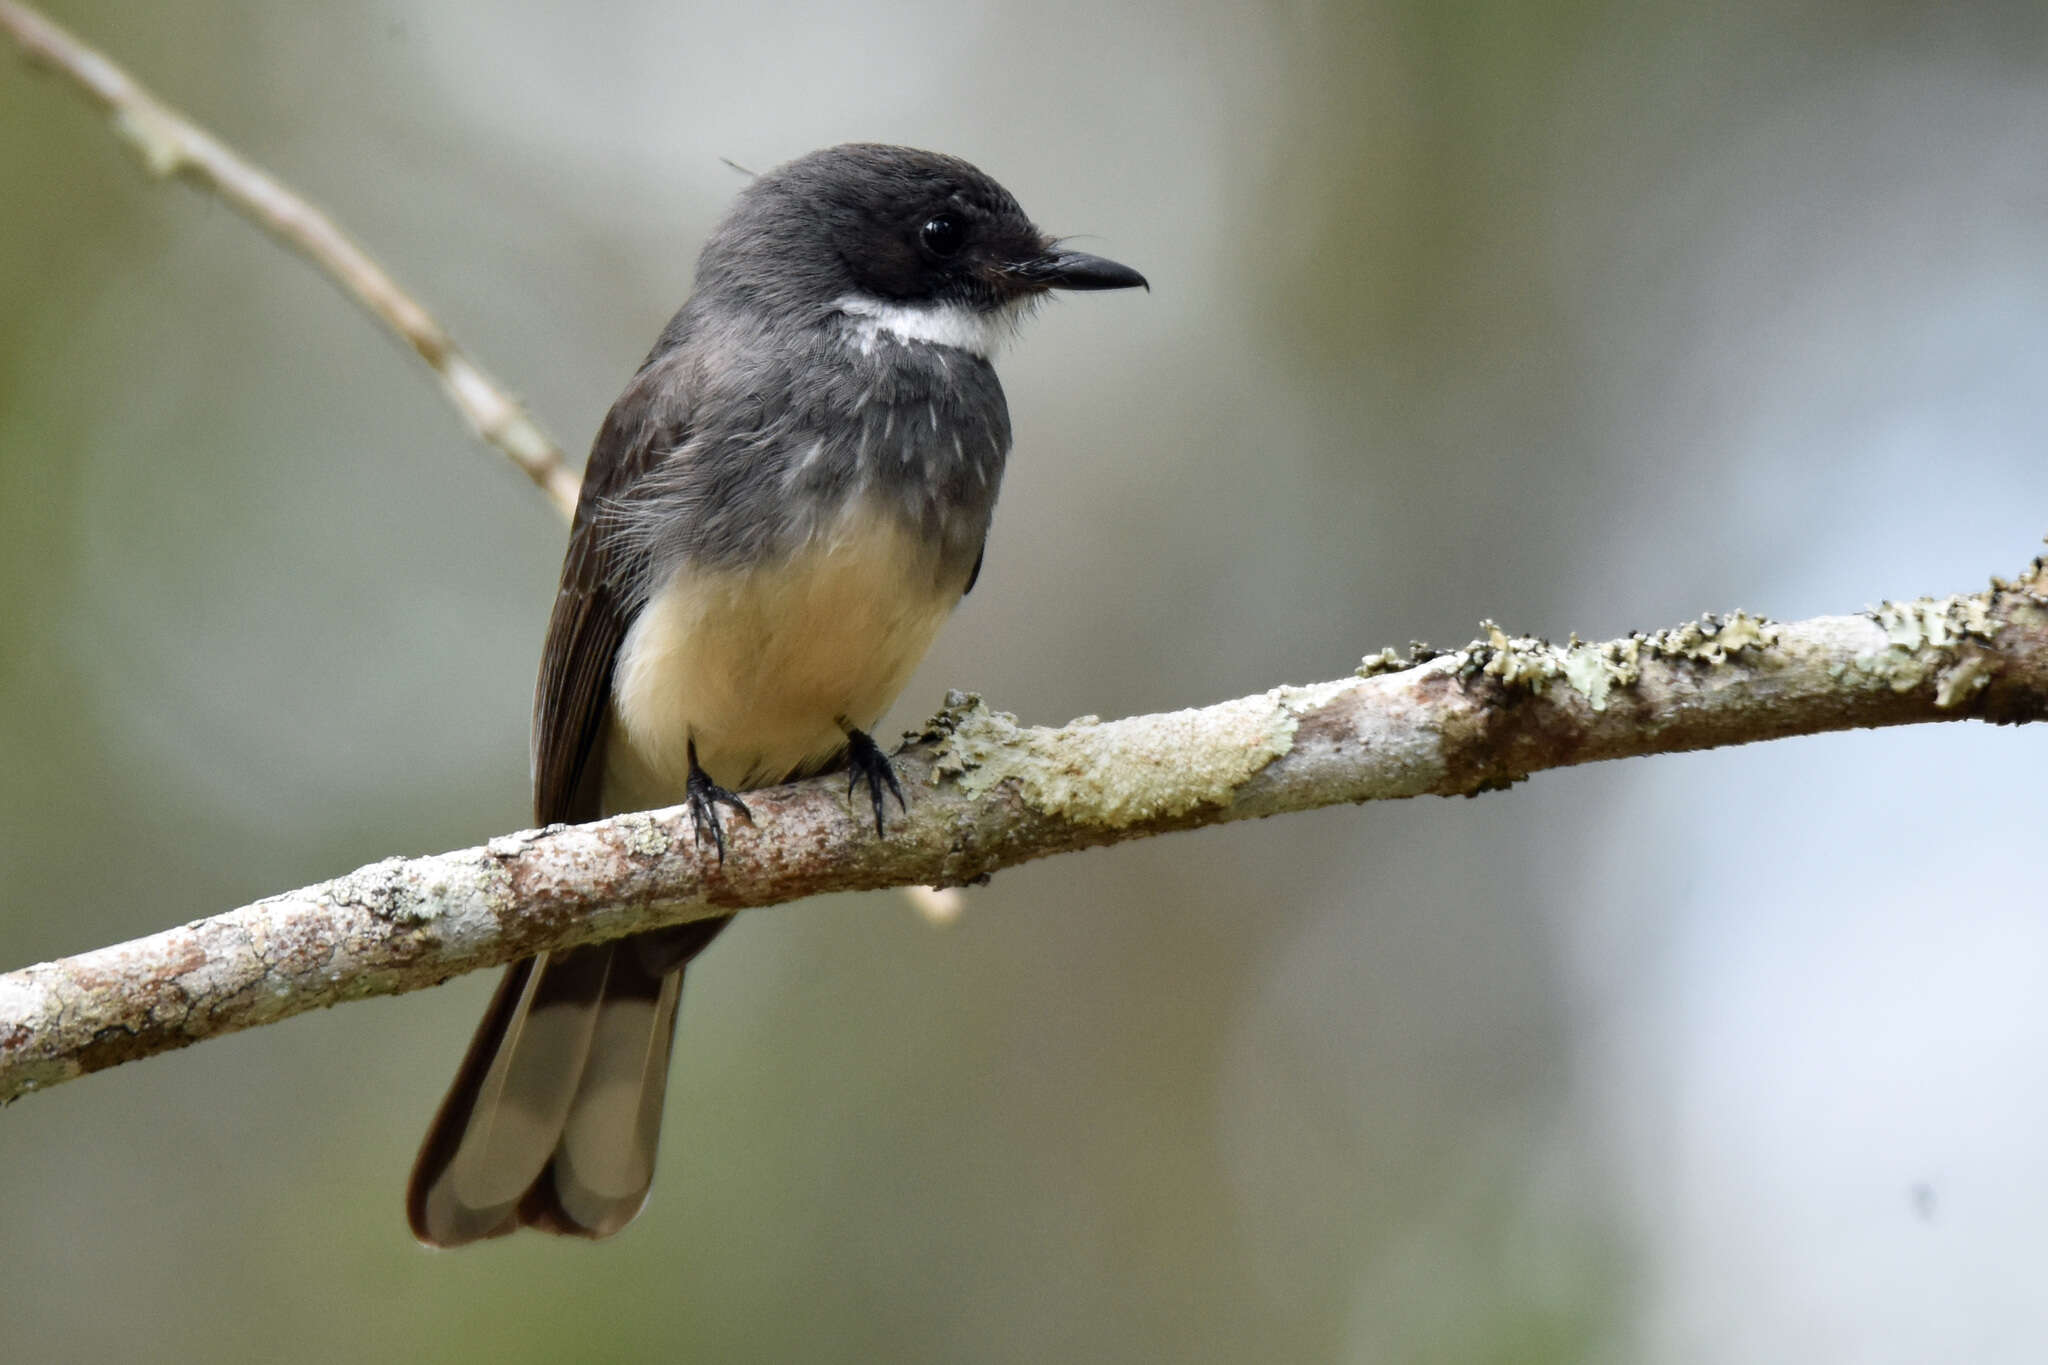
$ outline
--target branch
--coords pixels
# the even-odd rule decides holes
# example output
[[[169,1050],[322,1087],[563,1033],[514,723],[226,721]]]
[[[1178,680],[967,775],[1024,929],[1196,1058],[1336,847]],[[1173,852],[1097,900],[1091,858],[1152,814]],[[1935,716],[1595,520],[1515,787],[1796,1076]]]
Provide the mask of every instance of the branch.
[[[962,884],[1032,859],[1174,831],[1348,802],[1499,790],[1545,768],[1854,728],[1971,718],[2010,723],[2048,719],[2048,561],[2036,560],[2025,579],[1974,595],[1885,605],[1876,611],[1780,625],[1739,613],[1600,644],[1555,645],[1499,632],[1454,652],[1368,658],[1356,676],[1168,714],[1028,729],[960,694],[896,760],[914,801],[886,840],[876,840],[831,777],[748,794],[755,822],[730,825],[730,855],[721,866],[699,847],[683,808],[504,836],[476,849],[374,864],[343,877],[122,945],[0,976],[0,1102],[107,1067],[346,1000],[404,992],[539,952],[816,894],[919,883]]]
[[[559,449],[517,400],[473,362],[439,323],[327,216],[153,95],[113,62],[31,8],[10,0],[0,0],[0,28],[14,38],[29,61],[68,77],[86,96],[111,115],[114,129],[154,176],[181,176],[214,193],[288,247],[310,260],[418,353],[435,372],[446,396],[480,437],[508,455],[567,517],[574,511],[580,479],[564,463]]]
[[[1496,790],[1544,768],[1849,728],[1975,717],[2008,723],[2048,717],[2048,574],[2038,560],[2025,581],[1981,593],[1781,626],[1739,614],[1598,645],[1490,637],[1449,654],[1375,655],[1351,678],[1168,715],[1031,730],[959,698],[898,761],[919,800],[887,841],[874,841],[823,780],[748,795],[759,823],[733,829],[732,857],[722,867],[704,858],[680,809],[506,836],[478,849],[383,864],[138,941],[0,976],[0,1102],[88,1072],[345,1000],[409,990],[545,950],[828,891],[971,881],[1029,859],[1175,830],[1344,802]],[[113,63],[25,5],[0,0],[0,24],[30,60],[68,77],[102,108],[151,172],[204,186],[318,266],[419,353],[470,426],[512,459],[568,514],[579,482],[533,419],[461,351],[434,319],[325,216],[153,96]]]

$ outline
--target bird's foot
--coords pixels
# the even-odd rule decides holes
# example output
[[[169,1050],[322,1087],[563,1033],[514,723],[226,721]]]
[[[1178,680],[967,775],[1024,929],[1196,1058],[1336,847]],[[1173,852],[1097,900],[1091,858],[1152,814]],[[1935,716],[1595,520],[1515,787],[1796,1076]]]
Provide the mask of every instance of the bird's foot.
[[[690,767],[686,789],[686,797],[697,839],[700,845],[708,831],[716,849],[718,860],[722,865],[726,852],[726,841],[721,819],[716,808],[720,804],[727,805],[752,824],[751,811],[737,795],[713,782],[709,776],[698,764],[694,744],[692,740],[687,748]]]
[[[903,812],[907,815],[907,804],[889,758],[865,732],[848,727],[848,796],[851,797],[857,784],[865,780],[868,787],[878,838],[885,836],[885,791],[894,796]]]

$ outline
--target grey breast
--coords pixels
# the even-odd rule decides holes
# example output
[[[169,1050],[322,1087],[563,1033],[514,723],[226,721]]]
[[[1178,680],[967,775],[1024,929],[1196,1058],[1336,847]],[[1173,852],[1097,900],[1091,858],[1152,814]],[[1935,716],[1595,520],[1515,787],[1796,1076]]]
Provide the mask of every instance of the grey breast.
[[[1006,402],[990,361],[963,349],[884,336],[863,341],[843,319],[824,317],[806,325],[773,325],[745,316],[697,319],[680,346],[649,361],[666,372],[665,388],[689,405],[681,442],[613,510],[617,530],[636,550],[641,584],[663,581],[684,562],[711,568],[742,568],[790,554],[859,497],[900,518],[924,543],[938,548],[943,575],[963,578],[978,557],[988,530],[1011,438]]]

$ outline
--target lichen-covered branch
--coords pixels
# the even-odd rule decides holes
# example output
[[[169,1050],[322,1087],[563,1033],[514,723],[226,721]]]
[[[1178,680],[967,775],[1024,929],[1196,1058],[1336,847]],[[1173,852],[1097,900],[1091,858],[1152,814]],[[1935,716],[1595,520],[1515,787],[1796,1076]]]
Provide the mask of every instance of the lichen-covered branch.
[[[1971,597],[1889,605],[1873,613],[1779,625],[1740,615],[1606,643],[1555,646],[1498,632],[1457,652],[1373,656],[1354,677],[1168,715],[1031,730],[962,699],[898,760],[916,795],[910,814],[878,842],[824,780],[748,796],[758,821],[733,828],[733,856],[722,866],[703,857],[680,810],[619,817],[592,825],[507,836],[478,849],[377,866],[138,941],[0,976],[0,1101],[87,1072],[344,1000],[413,989],[543,949],[829,890],[965,882],[1028,859],[1162,832],[1343,802],[1492,790],[1548,767],[1839,729],[1971,717],[2014,723],[2048,715],[2048,579],[2038,562],[2026,580]],[[323,270],[421,355],[470,426],[519,465],[566,515],[578,482],[532,417],[458,348],[439,323],[327,217],[152,95],[112,62],[25,5],[0,0],[0,25],[29,60],[65,76],[102,108],[151,172],[206,187]]]
[[[576,504],[580,478],[564,464],[560,450],[514,397],[472,361],[428,311],[327,216],[152,94],[118,65],[36,11],[13,0],[0,0],[0,29],[14,38],[27,60],[63,75],[110,115],[115,132],[157,177],[181,176],[213,192],[288,247],[310,260],[418,353],[434,371],[446,396],[477,434],[513,460],[567,517]]]
[[[1029,729],[960,695],[897,758],[911,805],[882,841],[832,777],[747,795],[755,820],[729,822],[730,852],[722,866],[698,843],[681,808],[504,836],[477,848],[374,866],[143,939],[0,976],[0,1101],[109,1066],[342,1001],[411,990],[548,949],[835,890],[968,882],[1030,859],[1173,831],[1348,802],[1494,791],[1547,768],[1852,728],[1971,718],[2011,724],[2048,718],[2048,566],[2038,559],[2024,578],[1975,595],[1889,604],[1873,612],[1778,624],[1739,613],[1603,643],[1555,645],[1499,632],[1456,651],[1372,656],[1353,676],[1174,713]]]

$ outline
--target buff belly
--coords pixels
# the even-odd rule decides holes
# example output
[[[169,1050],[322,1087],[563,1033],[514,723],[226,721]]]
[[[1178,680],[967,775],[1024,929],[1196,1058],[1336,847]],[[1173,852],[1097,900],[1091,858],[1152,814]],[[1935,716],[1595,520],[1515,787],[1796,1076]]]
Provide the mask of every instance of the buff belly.
[[[968,566],[951,566],[892,514],[861,505],[784,560],[741,571],[683,566],[649,599],[624,638],[614,679],[602,799],[607,812],[678,804],[685,795],[692,741],[701,766],[715,783],[738,790],[824,767],[845,749],[847,728],[871,730],[898,695],[965,587]]]

